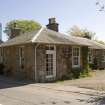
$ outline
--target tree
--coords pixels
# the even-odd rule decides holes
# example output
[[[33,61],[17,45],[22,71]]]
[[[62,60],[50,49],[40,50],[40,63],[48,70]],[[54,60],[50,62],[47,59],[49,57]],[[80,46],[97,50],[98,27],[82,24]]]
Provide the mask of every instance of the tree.
[[[6,24],[5,31],[4,31],[10,38],[10,30],[15,28],[20,29],[21,32],[23,33],[33,31],[33,30],[41,28],[41,25],[38,23],[32,20],[13,20],[11,21]]]
[[[87,39],[92,39],[94,36],[96,34],[86,29],[82,29],[77,26],[73,26],[68,32],[68,34],[69,34],[73,36],[80,37],[89,38]]]
[[[101,40],[96,39],[93,41],[95,41],[101,44],[105,45],[105,42]]]

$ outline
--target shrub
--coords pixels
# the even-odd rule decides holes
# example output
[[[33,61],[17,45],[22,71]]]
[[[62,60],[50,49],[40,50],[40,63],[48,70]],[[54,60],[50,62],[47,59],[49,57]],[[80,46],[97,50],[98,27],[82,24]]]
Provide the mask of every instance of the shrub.
[[[90,73],[86,71],[89,71],[87,70],[83,70],[83,72],[80,72],[80,76],[78,77],[82,78],[80,77],[85,77],[90,76]]]
[[[89,68],[94,69],[94,65],[95,64],[91,63],[89,64]]]
[[[73,78],[79,78],[80,77],[81,69],[82,68],[73,68],[72,70]]]
[[[66,75],[62,75],[61,81],[62,80],[68,80],[70,78]]]
[[[67,74],[62,75],[61,80],[68,80],[73,79],[73,73],[72,72],[68,72]]]
[[[90,76],[90,73],[91,69],[89,69],[89,66],[87,69],[79,68],[74,68],[72,69],[73,77],[74,78],[78,79],[76,78],[78,78]]]

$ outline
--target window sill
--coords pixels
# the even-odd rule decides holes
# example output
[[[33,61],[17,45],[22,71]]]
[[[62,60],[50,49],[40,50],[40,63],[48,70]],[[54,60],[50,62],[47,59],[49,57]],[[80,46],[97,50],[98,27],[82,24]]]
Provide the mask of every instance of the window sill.
[[[80,68],[80,65],[73,65],[72,68]]]
[[[54,75],[50,75],[45,77],[47,78],[45,79],[54,78],[56,77]]]

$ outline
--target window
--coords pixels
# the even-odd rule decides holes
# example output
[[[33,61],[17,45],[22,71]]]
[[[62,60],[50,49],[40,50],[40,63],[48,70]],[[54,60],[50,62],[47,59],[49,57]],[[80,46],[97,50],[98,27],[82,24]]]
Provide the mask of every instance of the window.
[[[46,74],[47,76],[52,75],[53,75],[53,54],[46,54]]]
[[[46,48],[46,50],[55,50],[55,46],[53,45],[47,45]]]
[[[19,47],[19,64],[22,69],[24,68],[24,47]]]
[[[72,52],[70,47],[64,47],[63,49],[63,53],[66,58],[70,57],[71,53]]]
[[[103,51],[103,56],[102,54],[103,62],[105,62],[105,51]]]
[[[3,51],[3,63],[6,64],[7,64],[7,58],[6,49],[4,47],[2,51]]]
[[[94,50],[90,49],[89,48],[88,57],[88,61],[89,63],[93,63],[93,55],[92,51]]]
[[[0,48],[0,63],[3,63],[3,48]]]
[[[72,50],[72,67],[80,67],[80,47],[73,47]]]

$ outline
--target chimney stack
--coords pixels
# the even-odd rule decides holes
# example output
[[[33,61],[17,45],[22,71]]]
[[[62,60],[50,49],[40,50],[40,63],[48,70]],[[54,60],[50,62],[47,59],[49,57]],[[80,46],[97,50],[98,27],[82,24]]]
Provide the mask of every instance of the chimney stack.
[[[20,35],[21,31],[21,29],[19,28],[17,28],[17,24],[15,22],[13,25],[13,28],[7,29],[8,32],[6,33],[9,35],[9,39],[11,39],[19,35]]]
[[[56,22],[56,18],[52,17],[54,18],[49,18],[49,23],[50,24],[46,25],[48,29],[50,29],[57,32],[59,31],[58,26],[60,25]]]

